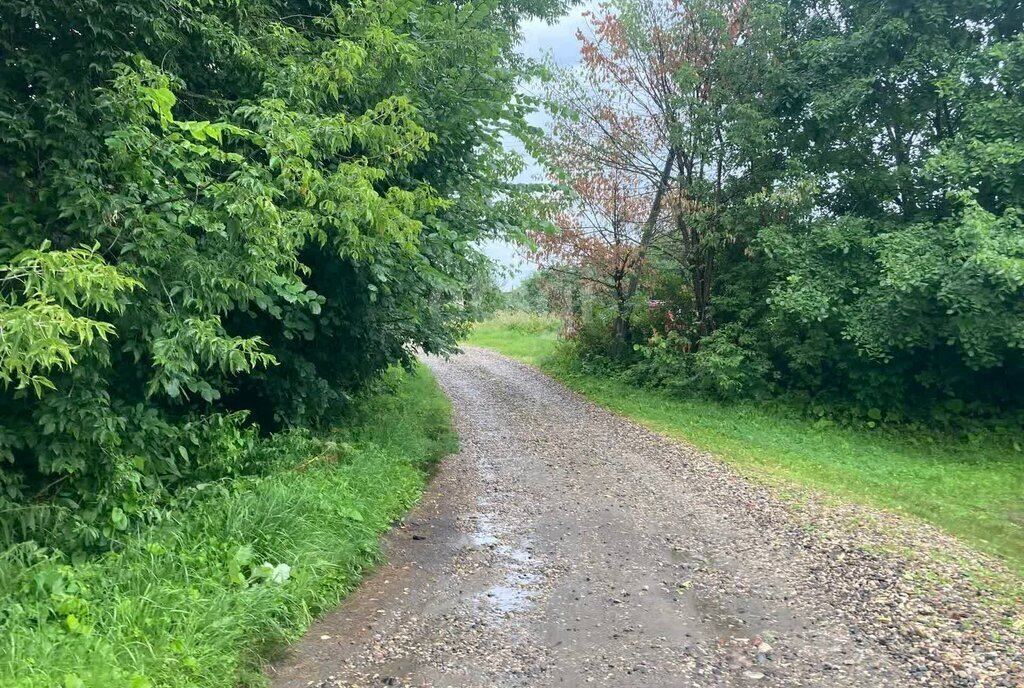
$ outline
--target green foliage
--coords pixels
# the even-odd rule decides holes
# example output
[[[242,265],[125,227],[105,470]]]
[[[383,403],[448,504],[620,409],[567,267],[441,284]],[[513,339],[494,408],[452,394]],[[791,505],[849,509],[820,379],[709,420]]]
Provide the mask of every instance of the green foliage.
[[[489,265],[482,265],[480,270],[472,281],[470,308],[474,319],[483,319],[492,315],[504,306],[504,298],[500,288],[496,269]]]
[[[702,340],[700,349],[693,355],[693,381],[698,388],[724,399],[749,398],[757,396],[770,372],[770,364],[755,347],[751,337],[736,325],[727,325],[717,330]]]
[[[449,352],[478,310],[473,297],[486,264],[478,242],[515,232],[529,203],[511,180],[523,163],[501,145],[503,133],[527,136],[530,101],[516,95],[516,85],[530,68],[512,50],[522,16],[549,16],[560,4],[554,0],[520,0],[479,5],[413,0],[350,3],[263,0],[241,3],[63,0],[13,0],[0,7],[0,378],[0,523],[4,535],[73,548],[114,546],[138,525],[158,522],[179,497],[212,481],[265,470],[245,460],[256,424],[263,431],[324,423],[388,365],[412,362],[413,351]]]
[[[36,396],[41,396],[44,389],[55,389],[54,383],[45,375],[52,369],[67,370],[76,364],[75,353],[92,349],[95,338],[106,342],[115,329],[110,323],[89,318],[86,313],[122,313],[127,299],[121,296],[140,284],[102,261],[93,249],[50,250],[50,243],[45,240],[41,250],[24,250],[5,265],[0,265],[0,283],[5,287],[0,307],[0,382],[19,391],[31,387]]]
[[[628,378],[634,383],[642,386],[665,389],[677,393],[686,393],[689,389],[689,381],[692,375],[692,358],[689,354],[690,341],[674,331],[663,334],[655,331],[644,344],[633,345],[640,358],[628,368]]]
[[[926,408],[951,397],[1002,406],[1020,405],[1015,389],[1024,374],[1020,350],[1024,295],[1017,265],[1023,258],[1019,218],[1024,199],[1004,118],[1024,105],[1013,79],[1020,69],[1021,11],[1014,3],[924,3],[908,14],[895,5],[849,2],[833,13],[814,1],[794,6],[783,18],[786,36],[776,108],[793,162],[785,173],[814,180],[813,205],[761,231],[754,245],[771,276],[766,330],[779,345],[773,351],[805,381],[814,380],[813,366],[823,374],[810,384],[837,397],[893,407],[923,404]],[[817,356],[798,340],[817,339]],[[978,151],[1001,151],[983,163]]]
[[[1024,113],[1024,10],[1015,2],[934,1],[913,4],[843,1],[753,2],[738,11],[731,5],[696,1],[666,8],[655,0],[624,0],[607,6],[625,25],[622,40],[653,64],[662,59],[640,27],[653,22],[669,38],[705,26],[705,50],[683,55],[670,77],[681,101],[658,101],[675,130],[669,142],[687,154],[669,190],[681,197],[664,208],[670,220],[650,252],[641,294],[657,302],[664,317],[633,322],[639,354],[632,377],[646,384],[743,398],[770,391],[798,397],[853,421],[870,421],[868,409],[911,422],[947,428],[950,415],[1017,422],[1024,398],[1019,392],[1024,380],[1024,155],[1019,126]],[[603,355],[607,345],[603,316],[615,296],[590,286],[594,306],[581,313],[576,349],[583,358]]]
[[[403,374],[387,374],[381,390],[360,399],[347,417],[346,428],[320,435],[303,430],[286,431],[254,445],[249,454],[270,471],[267,476],[212,484],[192,492],[163,522],[122,538],[118,551],[83,560],[31,543],[17,544],[0,553],[0,633],[6,639],[0,653],[0,684],[14,688],[38,686],[214,686],[264,685],[259,663],[278,645],[299,636],[315,614],[334,606],[380,558],[376,538],[419,497],[429,465],[455,448],[448,402],[427,373]]]
[[[624,372],[627,379],[644,386],[664,389],[676,394],[704,394],[723,400],[757,397],[765,392],[771,372],[771,364],[763,356],[747,333],[732,325],[727,325],[702,339],[700,349],[694,353],[690,349],[690,341],[674,330],[663,334],[655,332],[645,344],[635,346],[642,357]]]

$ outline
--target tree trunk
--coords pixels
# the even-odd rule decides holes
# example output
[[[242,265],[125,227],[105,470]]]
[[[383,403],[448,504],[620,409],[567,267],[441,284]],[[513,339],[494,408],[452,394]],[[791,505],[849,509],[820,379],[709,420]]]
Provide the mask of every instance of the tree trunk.
[[[613,325],[614,330],[611,354],[613,358],[621,360],[628,356],[630,349],[630,333],[629,322],[626,316],[620,311],[616,316]]]
[[[666,160],[661,172],[657,189],[647,218],[643,227],[633,271],[625,292],[627,300],[635,294],[639,284],[647,249],[653,241],[657,235],[657,226],[663,197],[668,188],[671,172],[676,154],[674,150],[670,148],[667,154]]]
[[[613,326],[612,356],[621,359],[627,357],[630,351],[630,330],[631,300],[637,291],[643,269],[647,249],[657,236],[657,225],[664,195],[667,190],[675,157],[674,149],[669,149],[649,211],[641,234],[636,257],[633,262],[629,279],[624,286],[621,279],[616,282],[616,301],[617,311]]]
[[[694,307],[697,326],[698,341],[694,343],[695,347],[699,345],[699,340],[714,331],[715,327],[712,319],[711,306],[712,255],[705,247],[699,247],[695,254],[696,259],[691,266],[692,287],[694,295]]]
[[[616,281],[615,295],[616,299],[616,315],[613,322],[613,339],[610,354],[613,358],[621,360],[628,356],[630,340],[630,326],[629,297],[623,286],[623,274]]]

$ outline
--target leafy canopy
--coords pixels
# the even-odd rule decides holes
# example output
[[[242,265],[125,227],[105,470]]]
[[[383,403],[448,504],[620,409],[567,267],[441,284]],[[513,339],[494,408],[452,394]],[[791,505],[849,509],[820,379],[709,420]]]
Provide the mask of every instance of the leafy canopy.
[[[345,3],[314,0],[255,0],[251,2],[43,0],[13,0],[0,7],[0,369],[0,519],[5,539],[48,538],[74,546],[109,540],[136,520],[152,520],[188,486],[250,470],[251,428],[318,424],[388,365],[410,362],[414,351],[450,352],[471,313],[471,286],[487,268],[476,247],[481,239],[511,233],[528,202],[510,181],[522,162],[500,148],[502,132],[526,136],[530,102],[516,95],[516,84],[529,68],[513,50],[522,16],[551,16],[558,3],[539,0],[461,3],[402,0]]]

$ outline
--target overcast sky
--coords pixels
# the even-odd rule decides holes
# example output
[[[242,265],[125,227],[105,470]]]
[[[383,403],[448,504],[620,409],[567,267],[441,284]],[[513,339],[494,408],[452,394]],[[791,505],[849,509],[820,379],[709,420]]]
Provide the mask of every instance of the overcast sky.
[[[579,60],[578,43],[575,32],[585,24],[582,15],[588,3],[578,6],[556,23],[550,24],[537,20],[527,21],[523,27],[523,40],[520,45],[520,51],[528,57],[540,59],[550,55],[558,66],[568,66],[576,64]],[[508,289],[513,287],[534,270],[533,266],[518,256],[516,248],[504,242],[488,242],[484,247],[484,252],[511,274],[504,279],[503,288]],[[543,181],[541,170],[536,164],[529,164],[518,181]],[[545,118],[538,112],[530,119],[533,124],[543,126]],[[507,144],[523,153],[521,143],[511,138]]]

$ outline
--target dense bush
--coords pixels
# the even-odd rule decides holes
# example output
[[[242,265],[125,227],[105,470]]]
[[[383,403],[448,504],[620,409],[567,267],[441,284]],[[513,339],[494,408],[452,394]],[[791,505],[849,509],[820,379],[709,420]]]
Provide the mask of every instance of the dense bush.
[[[117,550],[82,559],[31,543],[18,543],[0,554],[0,634],[5,639],[0,654],[0,684],[8,688],[52,687],[79,688],[98,686],[141,688],[188,686],[203,688],[267,685],[260,664],[283,643],[299,636],[316,613],[333,607],[379,559],[378,538],[417,499],[433,462],[455,448],[448,402],[427,373],[404,375],[386,374],[388,388],[360,398],[344,417],[346,428],[321,435],[300,429],[283,432],[254,448],[271,475],[217,482],[189,495],[178,494],[184,505],[162,522],[120,537]]]
[[[703,339],[697,352],[691,351],[689,340],[673,330],[663,334],[654,332],[645,344],[635,346],[639,356],[625,371],[626,377],[642,385],[666,389],[675,393],[699,392],[723,399],[753,398],[767,391],[772,370],[770,362],[752,344],[749,338],[739,328],[729,325],[717,330]]]
[[[257,0],[241,3],[66,0],[11,0],[0,4],[0,378],[0,519],[4,540],[34,538],[76,547],[117,539],[137,521],[155,522],[176,493],[220,478],[262,470],[249,464],[253,422],[263,430],[318,423],[388,365],[410,361],[414,347],[435,353],[451,350],[472,311],[471,285],[486,268],[475,243],[516,223],[519,195],[505,183],[520,163],[501,147],[500,131],[523,131],[524,101],[513,94],[524,67],[512,51],[520,15],[546,13],[556,2],[521,0],[480,5],[420,0],[350,3],[321,0]]]
[[[1018,2],[881,2],[670,2],[659,0],[619,0],[603,7],[593,26],[598,39],[583,38],[585,77],[570,73],[553,96],[558,127],[549,144],[550,157],[583,156],[606,175],[633,176],[649,200],[637,208],[617,203],[614,218],[640,298],[623,305],[621,288],[603,278],[607,266],[580,249],[551,267],[576,274],[585,296],[565,312],[581,321],[575,350],[583,357],[610,356],[643,383],[734,397],[783,392],[815,406],[851,408],[853,413],[943,424],[950,413],[989,416],[1024,409],[1024,150],[1019,131],[1024,112],[1024,10]],[[592,203],[603,200],[591,188],[577,184],[553,220],[577,238]],[[584,97],[596,84],[613,94],[596,104]],[[581,238],[603,257],[599,231]],[[619,329],[613,333],[606,314],[617,307]],[[613,339],[636,342],[632,350],[616,347]],[[651,319],[647,303],[658,304],[659,318]],[[592,121],[610,122],[593,132]]]
[[[800,161],[779,178],[798,171],[815,188],[808,211],[760,229],[751,246],[770,278],[765,329],[778,344],[777,356],[800,377],[819,376],[814,385],[837,396],[890,406],[941,403],[953,398],[1007,407],[1020,405],[1019,385],[1024,379],[1024,282],[1021,213],[1024,208],[1024,147],[1006,126],[1024,113],[1021,81],[1024,11],[1017,3],[927,2],[908,16],[897,6],[849,2],[838,15],[828,15],[813,1],[808,13],[792,12],[783,17],[788,38],[777,88],[785,89],[774,108],[788,152]],[[821,354],[814,360],[804,342],[817,339]]]

